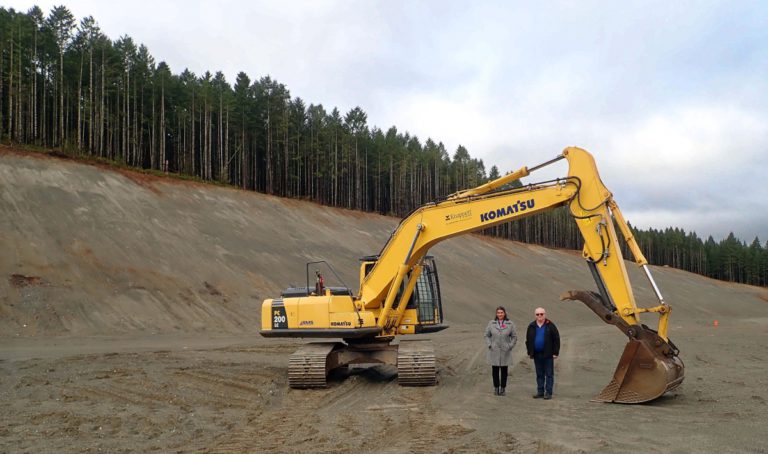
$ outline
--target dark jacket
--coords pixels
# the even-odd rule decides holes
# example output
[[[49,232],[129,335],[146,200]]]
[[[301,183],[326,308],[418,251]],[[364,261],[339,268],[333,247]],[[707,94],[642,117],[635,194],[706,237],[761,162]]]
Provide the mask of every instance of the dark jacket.
[[[544,350],[538,354],[542,357],[551,357],[554,355],[559,355],[560,345],[560,337],[557,327],[547,318],[544,323],[545,331],[545,335]],[[526,344],[528,356],[531,357],[534,355],[534,346],[537,324],[535,320],[528,325],[526,336]]]

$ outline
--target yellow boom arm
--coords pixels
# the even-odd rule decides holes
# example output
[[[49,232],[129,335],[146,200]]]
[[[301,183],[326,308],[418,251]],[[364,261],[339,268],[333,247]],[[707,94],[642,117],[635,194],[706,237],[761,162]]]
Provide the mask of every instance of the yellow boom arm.
[[[433,245],[448,238],[518,219],[567,204],[584,239],[583,257],[593,265],[600,289],[621,318],[629,325],[639,325],[639,313],[647,310],[662,313],[664,323],[660,324],[659,334],[666,340],[666,317],[669,312],[662,299],[660,307],[638,310],[627,274],[613,222],[618,225],[637,263],[644,267],[647,263],[639,249],[612,195],[601,181],[592,156],[580,148],[568,147],[555,159],[535,168],[535,170],[564,158],[568,161],[569,169],[567,177],[539,184],[504,190],[497,189],[531,173],[526,167],[476,188],[456,193],[444,201],[420,207],[401,222],[383,249],[374,267],[361,283],[359,298],[366,309],[382,308],[383,312],[379,319],[380,326],[393,326],[388,316],[394,301],[394,296],[410,270],[419,263]]]

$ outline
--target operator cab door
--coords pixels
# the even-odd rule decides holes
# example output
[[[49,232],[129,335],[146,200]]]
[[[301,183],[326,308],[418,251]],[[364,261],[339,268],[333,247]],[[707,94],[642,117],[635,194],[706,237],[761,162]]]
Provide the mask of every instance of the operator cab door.
[[[422,271],[417,281],[416,286],[407,306],[408,309],[416,309],[418,318],[418,324],[423,325],[439,324],[442,323],[443,317],[440,291],[437,270],[435,261],[433,257],[428,256],[424,259]]]

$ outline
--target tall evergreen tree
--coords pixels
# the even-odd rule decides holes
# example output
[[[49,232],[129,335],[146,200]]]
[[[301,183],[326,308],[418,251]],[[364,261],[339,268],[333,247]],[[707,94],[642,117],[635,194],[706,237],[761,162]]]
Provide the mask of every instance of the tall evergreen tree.
[[[65,134],[64,115],[64,54],[66,47],[69,43],[75,24],[75,19],[71,12],[64,6],[55,6],[51,12],[47,20],[47,26],[52,32],[57,48],[59,60],[58,95],[59,102],[58,107],[58,122],[56,127],[57,145],[63,146]]]

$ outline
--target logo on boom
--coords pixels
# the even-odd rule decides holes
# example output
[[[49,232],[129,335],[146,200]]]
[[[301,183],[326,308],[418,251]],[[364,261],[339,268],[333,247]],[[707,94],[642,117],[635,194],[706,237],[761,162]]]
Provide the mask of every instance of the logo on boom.
[[[535,204],[535,199],[530,199],[525,201],[518,200],[514,205],[510,205],[483,213],[480,214],[481,222],[485,222],[508,216],[525,210],[534,208]]]
[[[471,209],[470,209],[457,213],[453,213],[445,215],[445,220],[446,224],[450,224],[456,222],[467,220],[471,218],[472,213]]]

